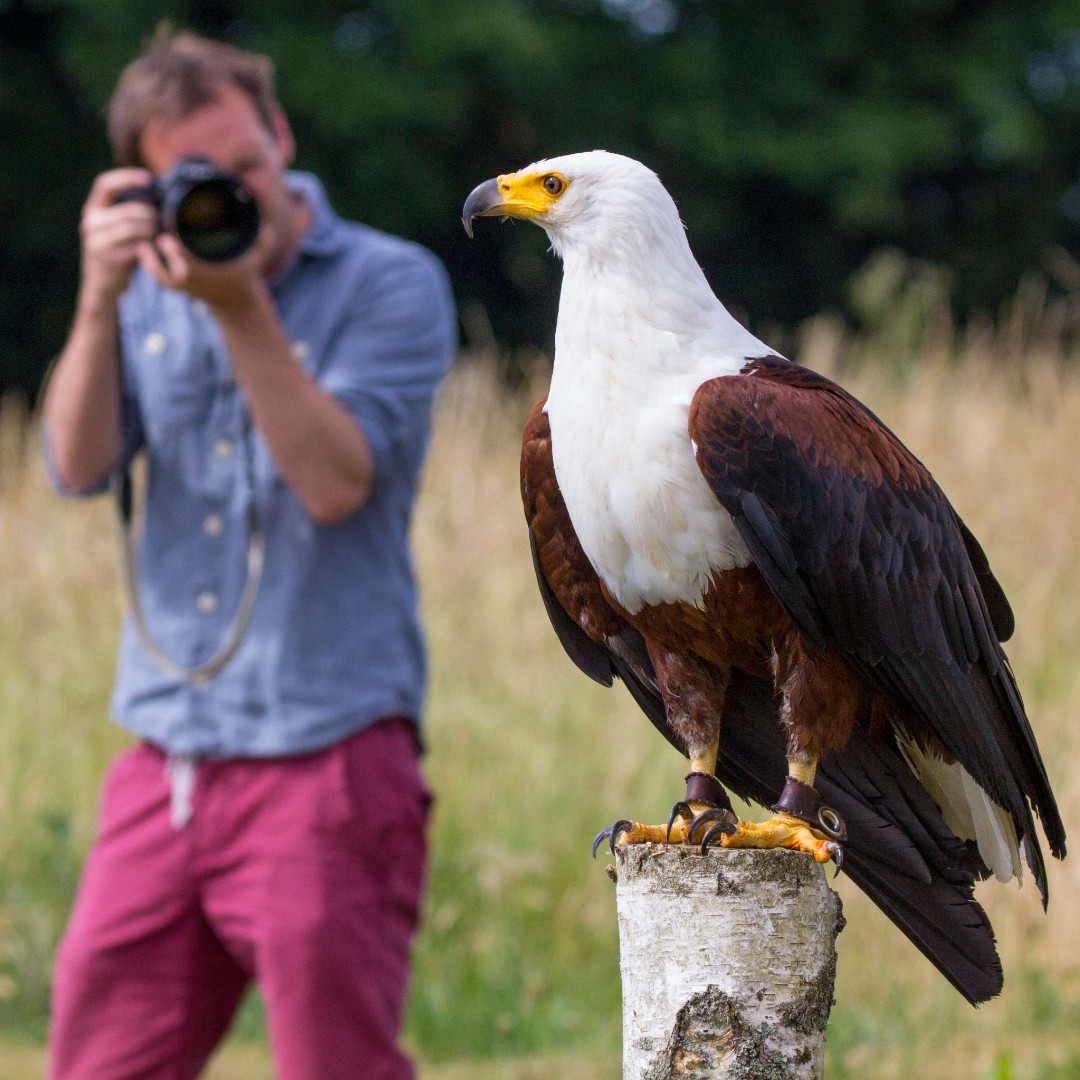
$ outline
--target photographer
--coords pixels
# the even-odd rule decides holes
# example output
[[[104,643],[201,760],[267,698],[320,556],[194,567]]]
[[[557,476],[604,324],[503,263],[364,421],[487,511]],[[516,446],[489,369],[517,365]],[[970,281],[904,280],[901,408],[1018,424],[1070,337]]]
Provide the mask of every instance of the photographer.
[[[50,380],[44,405],[46,458],[58,488],[74,495],[100,491],[142,451],[147,462],[143,523],[130,568],[132,609],[124,623],[113,703],[114,717],[140,740],[112,764],[104,786],[99,829],[56,963],[50,1053],[53,1080],[196,1076],[225,1031],[250,979],[262,992],[279,1080],[401,1080],[413,1071],[397,1044],[425,863],[426,792],[417,761],[425,660],[406,533],[428,435],[433,394],[453,355],[456,326],[446,275],[432,255],[415,245],[335,217],[316,178],[289,171],[294,139],[274,95],[270,61],[199,37],[162,31],[123,73],[109,107],[109,133],[119,167],[96,178],[81,219],[82,276],[72,330]],[[168,201],[193,158],[238,179],[257,207],[259,226],[249,250],[218,262],[197,258],[169,228]]]

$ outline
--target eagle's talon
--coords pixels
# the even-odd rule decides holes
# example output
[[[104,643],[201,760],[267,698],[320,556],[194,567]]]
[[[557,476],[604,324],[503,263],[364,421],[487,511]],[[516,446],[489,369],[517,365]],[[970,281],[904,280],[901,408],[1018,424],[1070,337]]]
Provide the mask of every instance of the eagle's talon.
[[[687,842],[692,842],[693,834],[702,826],[713,823],[706,833],[706,837],[714,836],[717,832],[732,835],[737,831],[738,819],[732,811],[726,808],[711,808],[693,819],[687,835]],[[702,845],[703,852],[707,843],[703,836]]]
[[[611,835],[611,826],[600,831],[595,837],[592,843],[591,852],[594,859],[596,858],[597,851],[601,843]]]
[[[632,822],[626,819],[619,819],[609,827],[603,830],[594,838],[592,846],[592,854],[594,859],[600,844],[605,838],[609,840],[609,845],[612,855],[614,855],[616,845],[621,834],[632,830],[634,826]]]
[[[672,807],[667,824],[666,842],[670,843],[672,829],[676,820],[680,818],[693,822],[693,811],[687,802],[683,801],[679,801]],[[686,838],[689,841],[689,831]],[[691,825],[691,832],[693,825]]]
[[[619,837],[624,833],[629,833],[634,826],[633,821],[628,821],[624,818],[620,818],[616,823],[611,826],[611,855],[615,854],[615,847],[619,841]]]
[[[708,846],[716,834],[724,832],[723,828],[719,825],[714,825],[709,828],[702,837],[700,844],[700,850],[702,855],[706,854]]]
[[[828,852],[835,864],[836,868],[834,875],[834,879],[838,876],[842,868],[844,860],[844,850],[841,844],[831,841],[827,841],[824,845],[824,850]]]
[[[611,826],[610,839],[610,849],[613,856],[620,836],[624,832],[630,832],[634,827],[634,823],[626,819],[620,819]]]

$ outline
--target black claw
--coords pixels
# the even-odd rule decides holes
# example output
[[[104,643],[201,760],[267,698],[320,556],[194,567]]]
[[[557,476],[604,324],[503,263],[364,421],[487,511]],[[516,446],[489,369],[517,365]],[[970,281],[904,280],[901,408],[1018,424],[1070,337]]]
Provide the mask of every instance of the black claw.
[[[611,828],[610,841],[610,848],[612,855],[614,855],[617,842],[621,834],[626,831],[630,831],[633,827],[633,823],[625,819],[620,819],[613,824]]]
[[[688,803],[684,801],[679,801],[672,807],[667,826],[667,834],[666,839],[669,844],[671,840],[671,830],[677,818],[689,819],[693,820],[693,812]]]
[[[729,829],[725,824],[716,824],[707,829],[700,842],[700,849],[702,854],[705,854],[710,843],[717,834],[729,834],[734,831]]]
[[[593,858],[596,858],[597,851],[602,841],[610,836],[611,832],[610,827],[599,832],[593,840],[591,849]]]
[[[615,855],[615,847],[621,833],[629,831],[633,828],[633,823],[626,819],[619,819],[611,826],[601,831],[594,839],[592,846],[592,854],[594,859],[601,843],[604,839],[608,839],[611,853]]]
[[[836,866],[834,877],[838,876],[842,868],[844,860],[844,848],[839,844],[831,841],[826,844],[826,849],[830,854]]]
[[[705,811],[694,819],[687,837],[687,842],[692,842],[693,835],[699,828],[711,822],[715,823],[708,831],[709,836],[718,831],[731,835],[737,831],[737,818],[732,811],[726,808],[713,808]]]

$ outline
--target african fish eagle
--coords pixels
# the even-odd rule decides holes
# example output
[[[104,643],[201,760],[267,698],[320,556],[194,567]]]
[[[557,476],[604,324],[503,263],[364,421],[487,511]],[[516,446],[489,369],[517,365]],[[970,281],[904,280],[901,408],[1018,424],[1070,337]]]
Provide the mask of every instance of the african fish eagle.
[[[564,266],[549,395],[532,410],[523,436],[521,488],[540,591],[566,653],[587,675],[608,686],[618,675],[651,721],[690,761],[685,793],[665,826],[620,820],[596,838],[614,845],[649,841],[793,848],[840,864],[970,1002],[984,1001],[999,992],[1003,978],[990,923],[972,893],[976,878],[1019,879],[1026,861],[1047,904],[1046,874],[1032,811],[1038,814],[1053,855],[1065,856],[1064,828],[1002,644],[1014,632],[1013,614],[982,549],[923,465],[865,406],[829,380],[777,355],[734,319],[715,296],[691,252],[674,202],[651,169],[627,157],[596,150],[547,160],[479,184],[463,207],[466,231],[478,216],[519,216],[542,226]],[[775,811],[762,825],[735,816],[725,788]]]

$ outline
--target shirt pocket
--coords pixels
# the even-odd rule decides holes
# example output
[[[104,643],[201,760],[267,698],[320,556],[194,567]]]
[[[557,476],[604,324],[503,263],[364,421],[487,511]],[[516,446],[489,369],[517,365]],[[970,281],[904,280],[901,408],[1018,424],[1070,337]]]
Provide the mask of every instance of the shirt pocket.
[[[149,370],[145,384],[145,424],[151,436],[171,437],[201,429],[211,419],[217,387],[212,352],[203,349],[180,352],[174,347],[170,347]]]
[[[229,383],[225,362],[219,358],[207,329],[199,320],[164,319],[160,328],[148,330],[136,344],[141,375],[144,422],[151,440],[159,443],[199,431],[210,421],[216,400]]]

